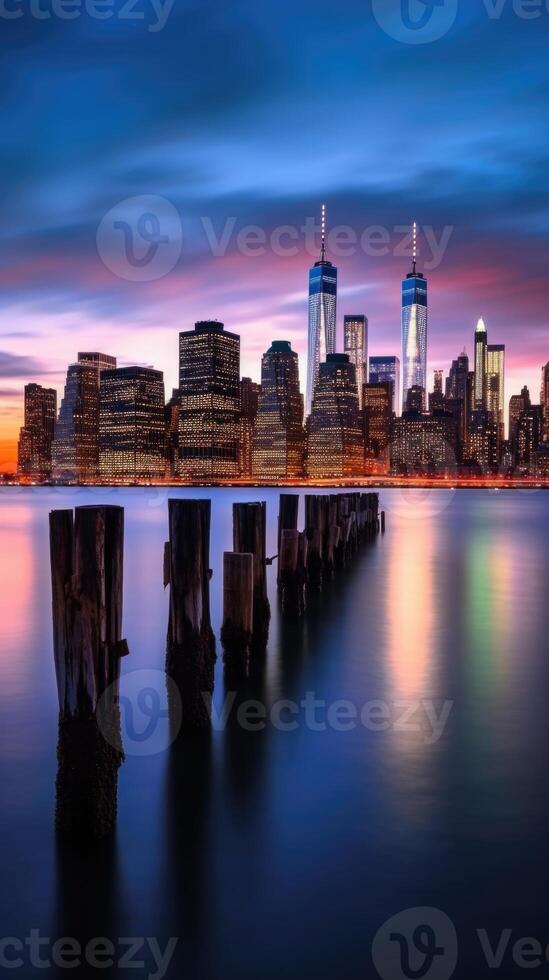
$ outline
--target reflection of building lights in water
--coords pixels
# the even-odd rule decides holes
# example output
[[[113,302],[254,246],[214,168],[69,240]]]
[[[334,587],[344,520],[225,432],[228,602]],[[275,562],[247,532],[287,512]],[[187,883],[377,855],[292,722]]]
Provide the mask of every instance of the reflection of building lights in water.
[[[33,671],[32,660],[20,645],[20,638],[25,636],[28,629],[27,623],[21,620],[21,609],[32,609],[38,601],[36,580],[37,576],[36,538],[32,529],[37,517],[31,506],[12,505],[4,511],[1,528],[3,560],[0,564],[0,579],[2,642],[0,656],[18,664],[18,669],[9,671],[3,682],[9,686],[3,693],[12,697],[24,697]]]
[[[502,684],[505,678],[503,659],[507,660],[510,650],[513,645],[512,626],[509,616],[508,597],[512,594],[513,554],[513,544],[507,533],[503,532],[505,536],[496,541],[488,539],[479,532],[468,554],[467,585],[467,604],[468,644],[473,679],[478,689],[493,688]]]
[[[434,548],[436,532],[432,523],[425,521],[410,522],[400,521],[394,532],[396,537],[391,556],[393,571],[388,580],[387,598],[388,604],[388,621],[390,625],[390,665],[394,697],[416,698],[429,697],[432,693],[429,688],[434,642],[435,619],[434,604]]]

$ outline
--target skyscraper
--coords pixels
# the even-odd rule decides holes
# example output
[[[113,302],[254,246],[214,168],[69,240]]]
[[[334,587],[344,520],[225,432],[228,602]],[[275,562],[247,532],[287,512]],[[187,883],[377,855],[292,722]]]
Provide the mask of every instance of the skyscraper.
[[[406,403],[407,392],[414,386],[420,387],[423,391],[424,406],[427,404],[426,390],[427,376],[427,342],[428,300],[427,281],[422,273],[417,272],[417,226],[414,222],[414,239],[412,269],[402,284],[402,350],[403,372],[403,394],[402,399],[403,411]]]
[[[261,385],[253,438],[252,472],[254,477],[265,480],[275,481],[300,477],[303,471],[303,401],[299,389],[298,356],[288,341],[274,341],[262,358]]]
[[[486,354],[486,406],[495,418],[498,430],[498,438],[500,445],[503,441],[505,433],[505,345],[487,345]]]
[[[38,384],[26,384],[24,391],[24,425],[20,431],[18,447],[18,464],[17,468],[19,475],[38,481],[46,480],[50,477],[52,464],[51,451],[56,415],[57,395],[55,389],[47,389]]]
[[[181,399],[178,387],[177,388],[172,390],[172,395],[165,407],[164,413],[166,446],[167,476],[172,478],[177,476],[179,456],[179,422],[181,407]]]
[[[68,483],[93,482],[98,475],[99,461],[99,370],[96,364],[86,361],[79,362],[69,365],[58,418],[56,423],[52,448],[52,475],[55,480]]]
[[[329,354],[326,361],[320,364],[310,420],[308,443],[307,473],[310,478],[331,478],[360,477],[364,468],[364,446],[354,364],[350,364],[348,356],[344,354]]]
[[[509,407],[509,438],[511,453],[514,465],[516,465],[518,454],[518,424],[521,417],[531,406],[531,401],[529,389],[525,385],[519,395],[514,395],[510,398]]]
[[[487,332],[484,320],[482,316],[478,321],[476,328],[474,341],[475,349],[474,407],[475,410],[486,408],[487,399],[486,380],[487,356]]]
[[[363,385],[368,382],[368,319],[364,314],[344,315],[344,351],[349,357],[350,363],[354,364],[355,367],[360,409],[362,407]]]
[[[466,449],[466,455],[467,463],[474,472],[484,475],[497,472],[499,465],[500,453],[497,420],[493,413],[484,408],[476,408],[472,412],[468,422]]]
[[[434,373],[434,386],[433,391],[429,393],[429,410],[431,413],[444,411],[445,405],[445,397],[443,391],[443,369],[436,369]]]
[[[536,467],[535,453],[541,443],[542,429],[542,410],[540,405],[531,405],[520,416],[517,425],[517,465],[520,473],[533,475]]]
[[[461,462],[461,455],[466,443],[468,423],[472,409],[472,387],[473,381],[472,374],[469,370],[469,359],[465,349],[452,363],[449,373],[446,379],[445,400],[445,408],[452,413],[456,419],[458,427],[458,458]]]
[[[542,376],[541,395],[540,399],[543,415],[543,425],[542,442],[549,442],[549,362],[542,367]]]
[[[307,378],[305,413],[308,416],[311,412],[315,385],[318,375],[320,363],[326,360],[327,355],[335,352],[336,344],[337,273],[337,268],[326,259],[326,209],[323,204],[321,232],[322,236],[320,258],[309,271],[308,347]]]
[[[243,377],[240,382],[240,455],[239,472],[241,477],[252,477],[252,461],[253,431],[258,409],[260,385],[248,377]]]
[[[115,369],[117,365],[117,362],[115,357],[99,352],[78,352],[78,362],[94,365],[98,371]]]
[[[363,418],[365,473],[370,474],[386,474],[389,469],[389,452],[393,411],[392,405],[393,393],[391,381],[385,382],[370,382],[364,385],[363,392]]]
[[[378,384],[383,383],[390,383],[392,396],[391,401],[391,410],[396,413],[400,412],[400,361],[399,357],[386,355],[387,356],[374,356],[369,358],[369,379],[370,383]]]
[[[166,473],[164,384],[162,372],[146,367],[131,366],[122,368],[104,370],[101,375],[99,430],[99,478],[114,481],[158,480],[163,478]]]
[[[181,409],[179,423],[179,475],[188,479],[207,482],[211,480],[236,478],[239,474],[240,390],[240,337],[225,330],[223,324],[217,321],[201,321],[196,323],[194,330],[183,332],[179,334],[179,388],[181,399]]]

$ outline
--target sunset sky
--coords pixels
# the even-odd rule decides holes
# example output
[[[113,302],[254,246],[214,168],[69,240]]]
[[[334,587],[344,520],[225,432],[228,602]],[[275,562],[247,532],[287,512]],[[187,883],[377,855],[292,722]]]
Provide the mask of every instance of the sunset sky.
[[[97,19],[84,12],[73,20],[36,18],[22,2],[22,16],[4,21],[0,252],[0,470],[13,467],[24,383],[31,380],[62,389],[66,365],[83,349],[115,354],[121,364],[147,363],[164,370],[167,396],[177,381],[177,334],[198,319],[218,318],[242,338],[242,372],[259,380],[260,356],[272,339],[289,339],[299,354],[304,378],[307,319],[307,271],[312,261],[303,234],[297,231],[297,255],[281,255],[269,245],[272,230],[284,224],[298,229],[327,203],[329,226],[347,225],[359,236],[376,225],[386,230],[387,254],[330,255],[339,270],[338,324],[346,313],[365,312],[370,319],[370,354],[400,353],[400,281],[410,267],[398,228],[416,222],[450,239],[437,268],[427,268],[433,255],[424,234],[420,235],[420,263],[430,283],[429,366],[446,370],[465,345],[471,355],[475,321],[483,314],[491,342],[507,344],[507,399],[526,382],[538,401],[541,365],[549,359],[548,265],[549,167],[547,62],[549,14],[542,4],[537,19],[520,18],[511,3],[461,2],[449,33],[433,43],[412,46],[387,36],[374,17],[370,1],[234,0],[177,0],[162,30],[149,30],[156,23],[150,0],[138,0],[143,19]],[[128,281],[124,254],[115,255],[123,233],[97,228],[114,207],[116,219],[133,223],[139,206],[124,201],[142,195],[164,198],[157,218],[177,243],[173,268],[151,281]],[[264,230],[268,244],[261,255],[244,255],[236,235],[249,224]],[[234,227],[224,255],[213,255],[210,238]]]

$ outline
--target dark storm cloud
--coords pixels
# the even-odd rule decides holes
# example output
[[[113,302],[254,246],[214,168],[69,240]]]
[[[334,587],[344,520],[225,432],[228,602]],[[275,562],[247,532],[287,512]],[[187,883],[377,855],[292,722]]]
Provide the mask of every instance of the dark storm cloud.
[[[42,374],[46,373],[43,366],[37,358],[29,356],[16,355],[0,350],[0,378],[24,378],[26,379],[34,374]]]

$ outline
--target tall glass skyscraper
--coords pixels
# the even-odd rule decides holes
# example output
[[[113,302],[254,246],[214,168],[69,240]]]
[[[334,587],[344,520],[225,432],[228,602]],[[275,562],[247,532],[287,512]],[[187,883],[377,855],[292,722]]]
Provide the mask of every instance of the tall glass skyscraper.
[[[474,389],[474,409],[481,409],[486,407],[486,385],[487,377],[486,373],[487,349],[487,330],[482,316],[478,321],[475,333],[475,366]]]
[[[549,442],[549,362],[542,367],[542,379],[540,400],[543,413],[543,442]]]
[[[505,345],[487,345],[486,354],[486,409],[493,414],[498,426],[498,437],[502,442],[504,438],[505,394]]]
[[[325,237],[326,225],[326,211],[323,205],[322,212],[322,241],[320,258],[309,271],[308,353],[306,401],[305,408],[306,416],[311,413],[314,389],[318,376],[319,364],[325,361],[328,354],[335,353],[336,341],[337,272],[337,268],[326,259]]]
[[[428,314],[427,291],[427,280],[417,269],[416,227],[414,224],[414,248],[412,270],[402,282],[402,357],[403,385],[402,404],[405,411],[407,393],[413,387],[421,387],[423,391],[424,404],[426,408],[427,366],[427,326]]]
[[[368,319],[364,314],[344,315],[344,351],[349,357],[350,362],[355,366],[359,403],[361,410],[363,405],[363,387],[368,381]]]

